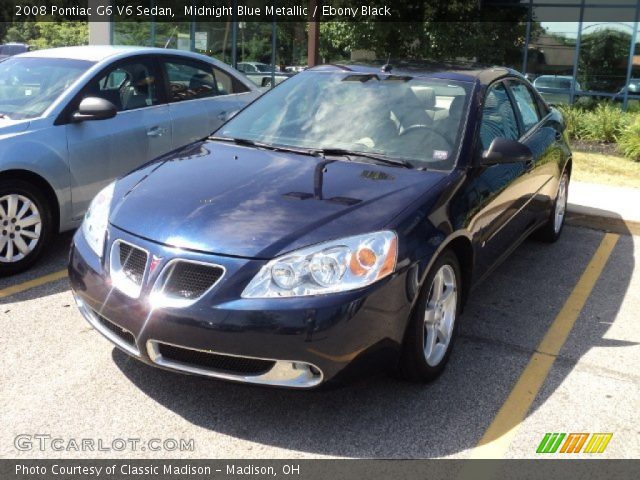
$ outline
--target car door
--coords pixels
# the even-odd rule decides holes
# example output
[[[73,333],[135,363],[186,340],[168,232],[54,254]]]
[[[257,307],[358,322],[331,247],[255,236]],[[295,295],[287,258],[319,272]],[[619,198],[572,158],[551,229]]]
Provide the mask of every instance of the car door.
[[[81,100],[88,97],[98,97],[106,99],[116,106],[118,113],[109,120],[75,122],[67,115],[66,132],[70,170],[72,182],[73,217],[81,216],[96,193],[112,180],[127,173],[150,160],[171,150],[171,122],[163,91],[157,83],[158,75],[156,63],[150,56],[138,56],[119,61],[103,70],[92,79],[75,99],[67,110],[71,113],[76,110]]]
[[[249,90],[245,86],[225,72],[211,64],[193,59],[173,56],[162,58],[161,62],[169,96],[169,110],[172,122],[173,136],[173,147],[176,148],[204,138],[217,129],[227,118],[230,114],[245,105],[250,100],[239,95]]]
[[[558,166],[565,163],[561,161],[564,154],[562,147],[562,132],[551,118],[543,103],[538,101],[536,96],[529,86],[519,79],[511,79],[506,82],[515,104],[521,131],[519,141],[529,147],[533,155],[533,161],[522,179],[522,186],[530,194],[530,202],[522,209],[522,214],[526,219],[527,223],[532,224],[546,215],[546,209],[549,205],[550,199],[548,192],[547,184],[555,179],[559,178]],[[549,189],[555,193],[555,188]]]
[[[479,248],[477,255],[479,273],[486,272],[501,258],[509,253],[511,247],[522,234],[525,228],[525,222],[520,214],[522,208],[531,197],[524,179],[527,171],[527,166],[521,162],[481,165],[479,160],[483,152],[487,150],[494,139],[499,137],[516,140],[521,136],[514,105],[504,82],[499,81],[488,88],[484,98],[480,126],[476,141],[477,163],[470,173],[470,180],[466,196],[472,204],[467,207],[474,215],[470,227],[473,231]]]

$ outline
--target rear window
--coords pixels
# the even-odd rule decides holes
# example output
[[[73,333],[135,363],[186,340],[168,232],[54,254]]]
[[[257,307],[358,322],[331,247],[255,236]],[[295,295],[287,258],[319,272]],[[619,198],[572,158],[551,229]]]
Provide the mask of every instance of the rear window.
[[[553,78],[540,78],[535,81],[535,86],[537,87],[548,88],[567,89],[567,90],[571,88],[571,82],[569,79]]]

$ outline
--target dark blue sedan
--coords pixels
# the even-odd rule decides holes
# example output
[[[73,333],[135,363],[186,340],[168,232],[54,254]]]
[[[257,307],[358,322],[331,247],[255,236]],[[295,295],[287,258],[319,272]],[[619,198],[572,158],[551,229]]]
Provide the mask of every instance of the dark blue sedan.
[[[326,65],[302,72],[256,100],[209,138],[167,154],[108,186],[94,199],[72,246],[69,273],[77,304],[91,325],[124,352],[148,364],[176,371],[255,384],[307,388],[366,369],[391,369],[414,381],[431,381],[441,373],[452,351],[463,306],[472,286],[487,275],[532,233],[549,242],[559,238],[564,221],[571,162],[562,119],[518,72],[502,68],[384,68]]]

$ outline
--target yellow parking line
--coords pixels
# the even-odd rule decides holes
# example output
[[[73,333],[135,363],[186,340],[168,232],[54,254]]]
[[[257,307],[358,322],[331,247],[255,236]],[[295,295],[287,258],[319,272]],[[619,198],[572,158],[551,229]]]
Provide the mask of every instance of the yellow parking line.
[[[620,235],[608,233],[604,237],[575,287],[544,337],[504,403],[476,447],[472,450],[470,458],[502,458],[508,449],[519,427],[545,380],[551,368],[603,270]]]
[[[59,280],[67,276],[67,270],[65,269],[34,279],[0,290],[0,298],[4,298],[45,284]]]

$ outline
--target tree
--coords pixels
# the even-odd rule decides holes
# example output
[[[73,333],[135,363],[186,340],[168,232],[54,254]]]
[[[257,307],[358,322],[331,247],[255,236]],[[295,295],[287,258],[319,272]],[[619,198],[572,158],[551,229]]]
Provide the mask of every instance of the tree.
[[[372,52],[378,58],[433,60],[437,61],[463,59],[490,64],[503,64],[520,67],[526,38],[527,9],[515,3],[509,8],[479,10],[477,2],[458,0],[437,0],[430,2],[411,2],[407,0],[399,0],[392,8],[403,18],[416,19],[410,22],[350,21],[320,22],[321,36],[320,49],[321,57],[328,61],[348,59],[352,50],[364,50]],[[538,22],[532,22],[531,37],[535,38],[542,30]],[[371,0],[370,4],[384,6],[386,0]]]
[[[17,22],[12,24],[6,31],[3,42],[15,42],[26,43],[30,45],[35,49],[40,49],[67,46],[83,45],[88,43],[88,22],[80,22],[68,21],[64,22],[42,21],[34,22]]]

